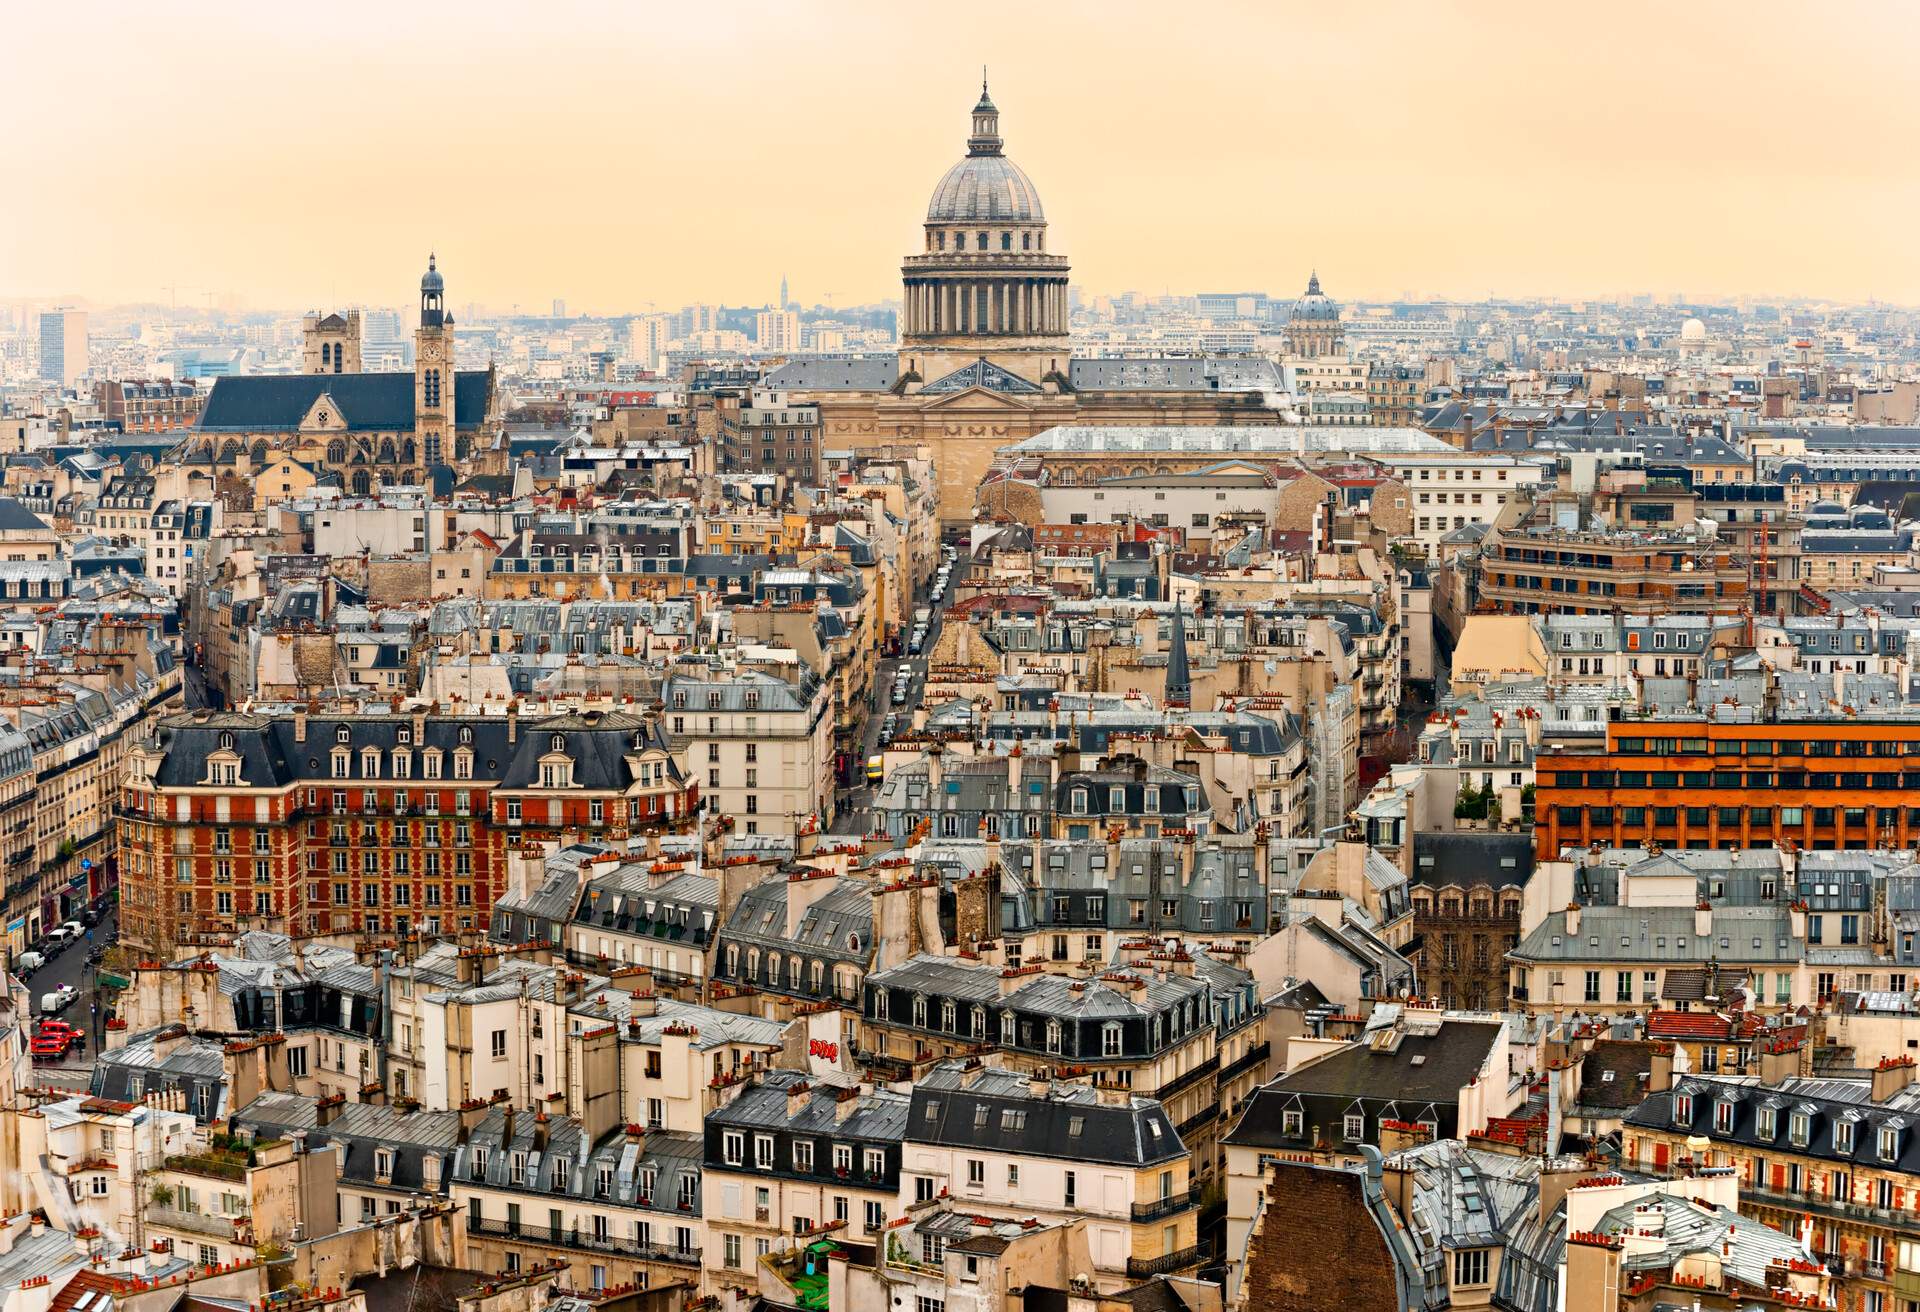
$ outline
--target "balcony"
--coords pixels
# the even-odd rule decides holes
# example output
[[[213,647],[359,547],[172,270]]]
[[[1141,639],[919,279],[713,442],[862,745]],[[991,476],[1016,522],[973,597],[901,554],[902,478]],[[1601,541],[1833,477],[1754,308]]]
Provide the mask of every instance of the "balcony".
[[[1131,1210],[1132,1220],[1137,1223],[1150,1221],[1186,1210],[1195,1205],[1197,1200],[1190,1190],[1148,1202],[1133,1204]]]
[[[476,1218],[468,1215],[467,1234],[478,1237],[501,1239],[523,1244],[562,1248],[640,1258],[644,1260],[699,1266],[701,1249],[640,1243],[636,1240],[582,1233],[577,1227],[557,1228],[547,1225]]]
[[[165,1169],[230,1181],[241,1181],[245,1179],[250,1163],[250,1157],[215,1153],[203,1154],[186,1154],[167,1157],[164,1162]]]
[[[1249,1048],[1247,1052],[1220,1072],[1220,1078],[1223,1083],[1265,1062],[1271,1054],[1271,1042],[1262,1042]]]
[[[190,1212],[150,1202],[144,1212],[146,1223],[149,1227],[181,1231],[231,1242],[235,1239],[234,1217],[196,1211]]]
[[[1197,1244],[1159,1257],[1146,1259],[1129,1257],[1126,1266],[1128,1276],[1138,1278],[1149,1278],[1156,1275],[1171,1274],[1196,1266],[1203,1259],[1203,1249]]]
[[[1176,1127],[1183,1140],[1189,1139],[1195,1134],[1216,1119],[1220,1111],[1219,1103],[1215,1102],[1207,1105]]]
[[[1214,1056],[1174,1078],[1155,1091],[1153,1096],[1165,1103],[1178,1093],[1218,1073],[1219,1067],[1218,1057]]]

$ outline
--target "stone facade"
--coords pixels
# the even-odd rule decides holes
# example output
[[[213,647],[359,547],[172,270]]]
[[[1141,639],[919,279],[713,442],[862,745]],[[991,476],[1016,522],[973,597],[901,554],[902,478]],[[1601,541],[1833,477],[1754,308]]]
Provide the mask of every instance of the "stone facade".
[[[1269,1169],[1264,1210],[1249,1243],[1237,1307],[1260,1312],[1322,1312],[1335,1307],[1347,1312],[1400,1312],[1394,1258],[1364,1197],[1364,1179],[1359,1172],[1281,1162]]]

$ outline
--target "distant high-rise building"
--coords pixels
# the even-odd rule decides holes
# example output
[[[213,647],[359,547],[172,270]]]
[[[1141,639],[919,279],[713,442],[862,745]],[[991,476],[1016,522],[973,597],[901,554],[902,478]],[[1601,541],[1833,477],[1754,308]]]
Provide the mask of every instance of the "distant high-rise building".
[[[323,316],[317,312],[309,312],[303,320],[303,355],[302,372],[308,374],[356,374],[363,371],[362,333],[362,316],[358,310],[342,313],[335,312]]]
[[[761,352],[795,351],[799,349],[800,340],[799,317],[795,311],[780,309],[761,310],[756,316],[756,343]]]
[[[62,307],[41,312],[39,324],[40,346],[40,378],[71,388],[88,367],[88,335],[86,311]]]
[[[563,319],[567,317],[567,306],[564,298],[554,298],[551,307],[551,317],[558,319]]]
[[[789,295],[789,289],[787,277],[783,273],[781,281],[778,305],[782,310],[794,308]]]

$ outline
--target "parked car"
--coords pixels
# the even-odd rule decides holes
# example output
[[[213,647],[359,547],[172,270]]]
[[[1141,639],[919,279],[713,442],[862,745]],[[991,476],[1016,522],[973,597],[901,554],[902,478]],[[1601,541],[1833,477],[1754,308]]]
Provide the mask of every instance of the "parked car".
[[[62,984],[52,991],[43,994],[41,1000],[41,1010],[43,1014],[56,1014],[73,1004],[78,995],[77,990],[70,984]]]
[[[60,929],[66,931],[69,940],[83,938],[87,929],[80,920],[71,919],[61,924]]]
[[[14,975],[24,979],[45,965],[46,957],[39,951],[27,950],[17,954],[12,963]]]

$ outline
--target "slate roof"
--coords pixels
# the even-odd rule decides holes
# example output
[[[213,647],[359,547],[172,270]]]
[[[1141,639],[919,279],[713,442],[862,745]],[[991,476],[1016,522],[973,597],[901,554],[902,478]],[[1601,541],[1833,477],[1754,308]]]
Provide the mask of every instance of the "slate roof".
[[[46,532],[50,531],[45,522],[14,498],[0,498],[0,531],[15,531]]]
[[[411,431],[415,425],[415,377],[412,372],[306,375],[246,375],[217,377],[200,420],[201,430],[254,431],[296,430],[322,395],[330,396],[350,431]],[[454,427],[471,430],[487,417],[491,371],[458,371],[454,377]]]
[[[1500,1033],[1499,1024],[1446,1019],[1432,1033],[1406,1033],[1392,1049],[1359,1040],[1257,1090],[1242,1119],[1227,1136],[1226,1142],[1254,1145],[1294,1144],[1298,1137],[1283,1130],[1283,1114],[1302,1096],[1319,1095],[1399,1101],[1411,1110],[1430,1105],[1457,1106],[1461,1089],[1482,1070]]]
[[[1643,1100],[1658,1044],[1651,1041],[1601,1039],[1582,1058],[1578,1107],[1623,1112],[1639,1105]]]
[[[1055,1083],[1036,1096],[1025,1074],[994,1067],[980,1068],[970,1074],[964,1062],[948,1061],[935,1066],[915,1082],[906,1133],[908,1142],[1020,1155],[1052,1157],[1138,1168],[1186,1156],[1187,1150],[1159,1101],[1127,1096],[1124,1105],[1106,1105],[1091,1085]]]
[[[1884,1105],[1866,1101],[1859,1086],[1837,1081],[1794,1081],[1777,1086],[1691,1075],[1676,1081],[1672,1090],[1652,1094],[1624,1118],[1624,1125],[1660,1129],[1684,1136],[1703,1135],[1719,1143],[1766,1153],[1794,1154],[1908,1173],[1920,1173],[1920,1099],[1911,1085]],[[1834,1126],[1843,1121],[1852,1125],[1850,1149],[1835,1148]],[[1884,1127],[1896,1131],[1893,1157],[1882,1157],[1878,1131]],[[1732,1103],[1731,1129],[1719,1129],[1715,1104]],[[1794,1138],[1795,1115],[1805,1117],[1806,1136],[1802,1142]],[[1691,1098],[1690,1116],[1675,1116],[1676,1100]],[[1761,1123],[1765,1111],[1773,1113],[1772,1133],[1766,1133]]]
[[[682,1178],[692,1178],[694,1216],[698,1216],[702,1139],[696,1134],[653,1130],[634,1140],[621,1127],[587,1144],[581,1123],[571,1116],[553,1117],[542,1127],[532,1111],[495,1108],[473,1130],[458,1154],[457,1178],[464,1183],[600,1202],[610,1206],[642,1208],[686,1218],[678,1206]],[[523,1177],[517,1184],[512,1178],[512,1153],[526,1153]],[[610,1192],[597,1194],[597,1172],[603,1167],[612,1171]],[[474,1178],[475,1149],[488,1150],[483,1179]],[[654,1172],[652,1193],[643,1193],[646,1170]]]
[[[336,1118],[327,1126],[318,1125],[316,1099],[292,1093],[265,1092],[234,1113],[232,1122],[261,1138],[285,1138],[296,1132],[304,1133],[309,1151],[330,1144],[347,1148],[341,1177],[361,1186],[446,1196],[454,1175],[454,1154],[458,1144],[460,1120],[458,1111],[406,1111],[393,1106],[350,1102],[338,1108]],[[435,1153],[442,1158],[438,1186],[426,1185],[423,1168],[424,1158]],[[391,1175],[386,1178],[377,1177],[375,1155],[381,1148],[393,1152]]]
[[[815,899],[802,914],[795,934],[787,934],[790,881],[785,875],[776,875],[745,890],[721,932],[727,942],[782,949],[803,948],[811,955],[860,964],[869,961],[873,946],[873,914],[872,889],[864,881],[845,875],[831,875],[832,888]]]
[[[1526,884],[1533,867],[1533,840],[1526,833],[1414,833],[1414,869],[1412,883],[1434,887],[1455,884],[1468,887],[1482,885],[1501,888]]]

